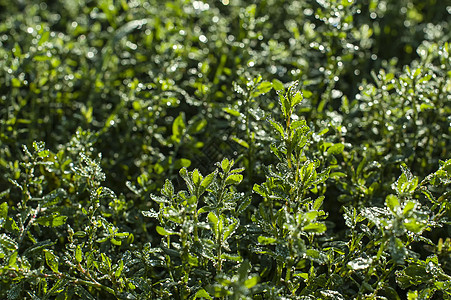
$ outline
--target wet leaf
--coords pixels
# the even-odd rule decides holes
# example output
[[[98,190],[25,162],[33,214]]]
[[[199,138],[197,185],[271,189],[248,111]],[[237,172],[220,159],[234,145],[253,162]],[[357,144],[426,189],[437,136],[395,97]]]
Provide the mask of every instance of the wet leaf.
[[[48,216],[44,216],[37,219],[36,222],[41,225],[49,227],[56,227],[61,226],[65,224],[67,219],[67,216],[55,215],[52,215]]]

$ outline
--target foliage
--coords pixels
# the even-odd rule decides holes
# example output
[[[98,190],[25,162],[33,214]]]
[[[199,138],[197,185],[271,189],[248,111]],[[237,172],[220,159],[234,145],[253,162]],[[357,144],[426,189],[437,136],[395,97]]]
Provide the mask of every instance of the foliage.
[[[74,1],[0,1],[0,274],[0,299],[442,299],[451,299],[451,203],[451,121],[450,6],[445,1],[393,0],[322,0],[122,1],[104,0]]]

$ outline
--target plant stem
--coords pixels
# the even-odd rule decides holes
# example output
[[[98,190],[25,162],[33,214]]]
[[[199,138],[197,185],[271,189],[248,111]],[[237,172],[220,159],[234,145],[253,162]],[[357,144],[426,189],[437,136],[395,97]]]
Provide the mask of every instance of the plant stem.
[[[253,139],[251,135],[250,124],[250,112],[249,114],[250,106],[250,102],[252,90],[249,90],[247,96],[245,100],[245,108],[246,112],[245,116],[247,141],[249,146],[248,153],[248,169],[247,167],[248,175],[248,180],[250,184],[252,182],[253,172],[254,167],[253,164],[254,164],[253,159],[253,154],[254,150]]]

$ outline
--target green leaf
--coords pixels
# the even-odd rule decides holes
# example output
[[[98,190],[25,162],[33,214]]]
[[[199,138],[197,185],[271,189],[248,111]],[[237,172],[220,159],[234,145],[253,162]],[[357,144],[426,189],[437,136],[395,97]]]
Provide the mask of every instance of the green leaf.
[[[249,289],[255,286],[258,282],[259,281],[259,277],[257,276],[255,276],[250,278],[246,280],[245,279],[244,285]]]
[[[181,168],[179,172],[180,175],[184,180],[187,186],[190,193],[193,194],[194,194],[195,187],[193,181],[192,183],[192,178],[190,177],[188,172],[186,168]]]
[[[56,257],[50,250],[46,249],[44,249],[45,257],[47,265],[50,267],[53,272],[58,273],[59,273],[58,268],[58,261]]]
[[[247,278],[249,270],[251,269],[251,265],[249,261],[245,260],[240,266],[238,269],[238,274],[241,279]]]
[[[239,224],[239,220],[235,220],[232,224],[228,225],[225,231],[224,230],[224,235],[223,239],[226,240],[227,240],[229,236],[230,236],[234,233],[237,228]]]
[[[330,147],[329,148],[327,151],[327,155],[338,155],[343,153],[344,149],[344,144],[340,143],[337,143]]]
[[[273,121],[272,119],[268,119],[268,120],[273,127],[279,134],[281,139],[284,137],[284,130],[282,126],[279,122]]]
[[[121,240],[118,240],[112,237],[111,239],[110,237],[110,241],[113,245],[120,246],[121,246],[122,242]]]
[[[178,233],[170,231],[169,231],[160,226],[156,226],[156,230],[158,234],[163,235],[161,236],[175,235]]]
[[[225,216],[221,215],[219,217],[219,222],[217,224],[217,228],[218,232],[217,233],[221,235],[223,234],[224,230],[224,217]]]
[[[239,144],[240,145],[247,149],[249,149],[249,144],[245,141],[241,139],[236,137],[232,137],[232,140]]]
[[[410,231],[416,233],[421,233],[426,226],[426,225],[412,218],[407,220],[406,221],[404,224],[405,228]]]
[[[206,176],[205,177],[202,181],[200,185],[199,192],[199,196],[203,194],[205,191],[211,184],[214,180],[216,176],[216,171],[215,171]]]
[[[246,169],[243,167],[241,168],[236,168],[232,170],[230,170],[231,175],[233,173],[241,173]]]
[[[277,91],[285,90],[284,89],[283,83],[279,80],[277,79],[273,79],[272,82],[273,88]]]
[[[199,261],[198,257],[194,256],[189,254],[188,257],[188,263],[192,266],[197,267],[199,265]]]
[[[416,204],[412,201],[408,201],[404,207],[403,211],[403,215],[407,215],[410,211],[414,209]]]
[[[391,236],[389,240],[388,248],[393,259],[398,263],[402,264],[404,261],[407,254],[407,251],[404,244],[399,238],[392,236]]]
[[[434,282],[434,286],[445,293],[447,293],[447,296],[450,296],[451,294],[451,281],[448,279],[444,281],[436,281]]]
[[[318,211],[309,211],[307,212],[303,215],[304,219],[310,222],[316,220],[320,214],[320,212]]]
[[[6,220],[4,227],[7,231],[14,233],[18,233],[19,232],[19,228],[15,220],[14,221],[11,217],[7,217]]]
[[[226,173],[228,173],[231,167],[230,165],[230,161],[226,158],[224,158],[221,163],[221,167],[223,172]]]
[[[410,194],[414,192],[418,185],[418,177],[414,177],[410,171],[405,164],[401,164],[402,173],[401,175],[398,179],[396,185],[396,189],[399,195],[400,194]]]
[[[219,220],[215,213],[212,210],[208,215],[208,219],[210,223],[213,227],[214,232],[216,236],[220,233],[218,232],[219,226]]]
[[[292,130],[296,130],[300,129],[302,131],[300,131],[302,135],[307,134],[310,129],[307,125],[307,124],[306,120],[302,120],[304,119],[300,120],[297,120],[292,122],[290,126],[290,127]]]
[[[43,202],[42,207],[51,207],[56,205],[63,200],[64,196],[65,198],[67,194],[65,190],[60,188],[53,191],[46,195],[42,198]]]
[[[300,178],[305,187],[309,187],[312,183],[316,177],[316,173],[315,166],[314,162],[310,161],[306,161],[302,167],[300,173]]]
[[[55,215],[57,214],[54,215],[46,216],[38,218],[36,221],[39,224],[43,226],[50,227],[57,227],[65,224],[67,219],[67,216]]]
[[[415,71],[413,75],[414,78],[418,77],[421,73],[421,69],[419,66]]]
[[[2,192],[0,192],[0,199],[1,199],[10,194],[10,189],[7,189]],[[15,161],[15,165],[17,162],[17,167],[15,166],[16,169],[14,174],[14,178],[18,178],[20,176],[20,172],[21,171],[17,170],[18,166],[18,161]]]
[[[243,179],[243,175],[239,174],[231,174],[226,178],[225,185],[239,184]]]
[[[258,239],[258,243],[263,245],[274,244],[277,240],[276,238],[261,236],[259,236]]]
[[[120,277],[121,274],[123,270],[124,266],[124,262],[122,259],[119,263],[119,264],[115,272],[115,276],[116,278]]]
[[[201,174],[199,173],[198,169],[194,169],[191,174],[192,180],[195,187],[201,186],[200,185],[201,181],[203,178]]]
[[[22,51],[19,44],[17,43],[15,43],[15,45],[13,49],[14,49],[13,52],[15,57],[20,57],[22,55]]]
[[[401,205],[400,204],[398,199],[399,198],[394,195],[391,194],[386,197],[386,204],[389,209],[394,213],[396,213],[397,208]]]
[[[207,124],[207,120],[198,118],[196,118],[195,122],[189,125],[189,132],[190,134],[194,134],[198,133],[203,129],[204,129]]]
[[[345,173],[341,172],[332,172],[329,177],[333,179],[338,179],[343,178],[348,176]]]
[[[240,112],[236,110],[229,108],[223,108],[222,110],[231,115],[236,116],[234,117],[238,117],[240,116]]]
[[[402,194],[404,192],[406,183],[407,183],[407,177],[403,172],[398,179],[397,182],[397,190],[398,194]]]
[[[184,122],[184,114],[183,112],[179,114],[179,115],[174,121],[172,125],[172,127],[173,137],[176,142],[180,142],[181,137],[184,133],[186,126]]]
[[[187,168],[191,165],[191,161],[188,159],[183,158],[176,160],[174,163],[174,167],[175,169],[179,169],[183,167]]]
[[[322,204],[325,197],[323,196],[319,196],[321,197],[318,197],[315,201],[313,205],[313,209],[315,210],[319,210],[320,209]]]
[[[287,118],[289,113],[291,109],[290,104],[284,95],[280,92],[279,91],[278,98],[279,96],[279,101],[281,106],[282,112],[285,118]]]
[[[291,103],[291,108],[293,108],[298,104],[302,102],[303,98],[303,97],[302,93],[298,91],[298,92],[295,93],[292,98]]]
[[[193,299],[202,298],[208,299],[209,300],[213,300],[213,299],[203,288],[199,290],[198,290],[195,295]]]
[[[308,280],[309,274],[307,273],[295,273],[292,275],[300,277],[303,279],[304,279],[304,281]]]
[[[313,260],[314,261],[319,262],[323,262],[326,257],[324,254],[319,251],[315,249],[307,249],[306,252],[307,257]]]
[[[35,253],[41,253],[44,249],[48,249],[50,247],[56,244],[56,242],[50,242],[48,239],[47,241],[37,242],[35,240],[34,244],[24,251],[22,255],[27,256],[25,257],[30,257],[31,255],[35,255]]]
[[[329,133],[329,128],[325,127],[327,128],[322,129],[318,134],[320,136],[321,136],[327,133],[328,131]]]
[[[302,89],[301,92],[302,90],[302,94],[304,98],[310,98],[313,94],[312,92],[308,90]]]
[[[58,294],[58,295],[55,299],[58,300],[61,298],[57,297],[63,294],[60,292],[63,292],[65,287],[66,287],[69,282],[69,280],[65,278],[58,280],[47,293],[46,295],[48,296]],[[33,298],[33,300],[38,300],[41,298],[36,298]]]
[[[7,218],[8,210],[8,206],[6,202],[4,202],[0,204],[0,219],[5,219]],[[2,224],[1,220],[0,222],[0,226]]]
[[[169,179],[166,179],[165,182],[164,186],[161,192],[163,195],[169,198],[172,198],[174,193],[174,187],[172,183]],[[186,169],[185,170],[186,172]]]
[[[81,245],[77,245],[75,253],[75,257],[77,262],[80,263],[82,260],[82,250]]]
[[[222,254],[221,255],[221,259],[232,261],[238,262],[242,261],[242,257],[240,255],[236,255],[224,253]]]
[[[10,256],[8,259],[8,266],[11,267],[15,268],[17,267],[16,265],[17,261],[18,253],[17,251],[14,251]]]
[[[86,236],[88,234],[84,231],[78,231],[74,233],[74,236],[82,238]]]
[[[307,225],[303,227],[303,230],[307,232],[316,233],[324,233],[327,229],[326,225],[322,223],[318,223],[314,222],[315,223],[310,223]]]
[[[410,300],[417,300],[418,298],[418,291],[416,290],[414,291],[408,291],[407,299]]]
[[[204,177],[200,185],[202,188],[207,189],[211,184],[214,180],[216,176],[216,171],[213,172]]]
[[[48,157],[50,153],[50,151],[45,149],[46,150],[39,151],[38,154],[39,157],[44,158]]]
[[[267,81],[264,81],[260,83],[257,88],[257,95],[264,94],[268,92],[272,89],[272,83]]]
[[[107,266],[108,270],[112,269],[111,268],[111,266],[112,262],[110,257],[108,257],[105,253],[101,253],[102,263]]]
[[[251,203],[251,197],[247,197],[238,207],[236,210],[236,215],[238,216],[242,215],[242,214],[247,208]]]
[[[204,206],[198,210],[198,213],[199,215],[203,213],[212,211],[214,208],[208,206]]]
[[[254,184],[253,188],[253,192],[257,193],[263,197],[266,197],[267,193],[266,189],[262,186],[257,184]]]
[[[432,76],[433,75],[429,74],[427,75],[426,75],[419,80],[418,82],[421,83],[429,81],[432,77]]]
[[[38,62],[47,61],[51,60],[52,57],[51,56],[43,55],[35,55],[33,58],[34,60]]]
[[[433,104],[423,103],[420,106],[420,111],[423,111],[421,112],[432,109],[436,108],[435,107]]]
[[[11,79],[12,86],[15,87],[20,87],[21,85],[21,81],[18,79],[14,77]]]
[[[426,263],[428,264],[432,263],[434,265],[439,265],[439,261],[437,256],[435,253],[434,255],[428,256],[426,259]]]

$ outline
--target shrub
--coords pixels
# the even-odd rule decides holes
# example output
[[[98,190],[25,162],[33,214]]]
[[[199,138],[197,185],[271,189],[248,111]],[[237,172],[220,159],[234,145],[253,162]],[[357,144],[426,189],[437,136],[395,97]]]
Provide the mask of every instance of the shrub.
[[[449,8],[444,1],[284,1],[280,0],[248,1],[41,1],[0,3],[0,199],[0,298],[11,299],[198,299],[450,299],[451,253],[450,226],[451,140]]]

